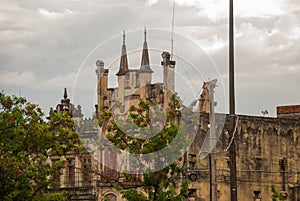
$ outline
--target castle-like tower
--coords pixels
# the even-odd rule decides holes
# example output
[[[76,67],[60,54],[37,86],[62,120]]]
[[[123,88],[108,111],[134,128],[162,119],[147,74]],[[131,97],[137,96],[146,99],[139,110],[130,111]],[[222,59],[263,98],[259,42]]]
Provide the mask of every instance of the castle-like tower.
[[[300,200],[300,123],[299,119],[300,105],[293,106],[279,106],[277,110],[278,118],[268,117],[239,115],[235,116],[235,125],[232,127],[232,116],[226,115],[225,124],[223,130],[224,134],[221,135],[215,149],[220,150],[216,154],[216,175],[218,186],[217,192],[218,200],[230,200],[230,176],[230,162],[227,151],[230,147],[233,138],[238,141],[236,148],[239,154],[237,165],[238,194],[239,200],[268,200],[273,194],[269,187],[273,183],[280,193],[285,196],[289,195],[287,199],[291,201]],[[112,108],[118,103],[123,109],[141,99],[155,102],[167,108],[171,100],[171,96],[175,90],[174,77],[175,63],[168,52],[162,52],[163,83],[152,83],[152,76],[153,72],[151,68],[145,29],[145,36],[142,53],[141,65],[139,69],[129,69],[125,41],[125,32],[123,36],[123,42],[119,69],[117,73],[118,79],[118,88],[108,88],[108,76],[109,70],[104,68],[104,62],[100,61],[95,62],[97,66],[98,106],[105,108]],[[61,176],[56,178],[61,188],[57,189],[52,187],[48,188],[48,192],[68,192],[72,200],[109,200],[124,201],[120,192],[116,191],[112,184],[121,184],[129,188],[140,188],[139,183],[127,181],[116,173],[118,158],[116,152],[110,153],[105,150],[94,159],[87,151],[79,154],[71,152],[65,157],[66,165]],[[208,113],[210,112],[210,100],[208,86],[204,82],[203,91],[199,100],[199,129],[192,144],[182,158],[185,162],[185,177],[190,179],[188,192],[189,200],[209,200],[210,196],[209,160],[205,158],[200,160],[197,157],[209,131],[210,121]],[[75,107],[70,101],[65,88],[63,98],[57,106],[55,112],[66,112],[75,119],[82,119],[81,106]],[[75,122],[80,131],[80,138],[89,139],[99,135],[99,128],[93,119]],[[130,169],[132,159],[129,156],[124,164]],[[50,164],[60,158],[52,155],[48,160]],[[235,130],[232,137],[226,135],[226,131]],[[177,189],[181,187],[178,184]],[[107,168],[104,164],[108,164]]]
[[[141,99],[160,104],[167,108],[171,100],[171,97],[175,90],[174,77],[175,61],[171,61],[169,52],[163,52],[162,55],[163,79],[163,83],[152,83],[152,76],[153,70],[151,69],[149,55],[147,39],[146,27],[144,33],[144,38],[140,69],[130,69],[129,67],[126,49],[125,38],[125,30],[123,33],[123,42],[121,52],[119,71],[115,74],[118,76],[118,88],[108,88],[108,74],[109,70],[104,68],[104,62],[99,59],[96,63],[97,84],[98,106],[101,108],[113,108],[116,104],[120,106],[120,113],[129,108],[129,106],[137,103]]]

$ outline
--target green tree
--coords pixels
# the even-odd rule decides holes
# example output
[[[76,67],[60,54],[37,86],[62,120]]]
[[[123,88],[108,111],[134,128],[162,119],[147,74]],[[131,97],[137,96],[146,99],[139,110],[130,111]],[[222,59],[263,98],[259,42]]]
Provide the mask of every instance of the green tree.
[[[33,200],[34,201],[67,201],[69,200],[69,196],[66,194],[59,193],[55,193],[47,194],[49,193],[45,194],[44,194],[36,196],[35,197]]]
[[[272,201],[277,201],[278,199],[281,200],[286,200],[286,199],[285,195],[284,195],[277,191],[275,185],[271,185],[271,192],[273,193],[271,199],[272,197]]]
[[[134,135],[128,135],[129,132],[142,134],[143,128],[149,126],[154,117],[150,118],[150,111],[156,104],[141,100],[137,106],[131,106],[130,109],[129,114],[120,118],[112,117],[111,111],[100,108],[100,126],[105,126],[107,131],[106,137],[119,148],[134,154],[146,154],[158,151],[169,145],[177,135],[179,130],[178,124],[176,123],[184,111],[181,100],[175,95],[174,95],[166,116],[166,121],[162,129],[153,137],[144,139],[134,137]],[[115,187],[122,193],[123,197],[130,201],[154,201],[158,200],[163,201],[170,201],[181,200],[188,195],[188,190],[189,180],[182,180],[184,170],[182,158],[179,159],[179,160],[156,172],[143,173],[143,178],[139,186],[139,190],[135,188],[126,189],[120,184]],[[124,174],[127,180],[132,181],[136,179],[132,174]],[[152,158],[156,165],[162,165],[158,163],[163,163],[160,158]],[[179,141],[183,143],[188,143],[188,138],[183,138]],[[171,149],[174,151],[183,152],[179,144],[178,149]],[[157,126],[152,125],[153,132],[156,132]],[[117,121],[124,121],[125,124],[120,125]],[[135,124],[125,123],[127,121],[133,121]],[[175,187],[177,190],[179,186],[180,192],[176,192]],[[192,121],[189,126],[193,127]],[[164,158],[169,156],[163,155]],[[174,154],[170,154],[171,158]],[[139,161],[141,164],[143,161]],[[160,116],[155,117],[160,118]]]
[[[266,109],[264,110],[261,111],[261,112],[263,116],[265,116],[269,114],[268,110]]]
[[[67,114],[57,114],[51,110],[49,122],[47,121],[41,109],[35,104],[28,102],[25,98],[13,96],[8,96],[1,92],[0,95],[0,200],[33,200],[42,195],[46,190],[48,186],[55,186],[54,175],[59,175],[64,167],[64,160],[57,161],[51,165],[45,161],[52,155],[59,156],[64,156],[68,151],[72,150],[76,151],[80,147],[78,135],[74,132],[73,121]],[[45,201],[47,196],[44,196]]]

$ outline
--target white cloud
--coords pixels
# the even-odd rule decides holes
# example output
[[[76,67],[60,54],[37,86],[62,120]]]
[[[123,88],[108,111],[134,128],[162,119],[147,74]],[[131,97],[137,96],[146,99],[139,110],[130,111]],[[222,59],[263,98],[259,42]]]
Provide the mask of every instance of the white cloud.
[[[50,11],[44,8],[39,8],[38,10],[39,14],[40,14],[46,17],[47,18],[52,19],[64,17],[64,16],[74,14],[72,13],[74,12],[69,9],[65,9],[61,12],[58,12]]]
[[[0,86],[6,88],[27,87],[31,95],[35,95],[37,88],[42,88],[48,103],[56,104],[60,100],[52,97],[47,93],[56,88],[60,99],[62,89],[67,86],[73,86],[77,70],[84,59],[93,48],[100,43],[114,35],[121,33],[123,29],[127,30],[142,29],[145,25],[149,28],[159,28],[171,30],[172,0],[116,0],[104,1],[92,0],[88,1],[78,0],[37,1],[33,0],[23,1],[9,1],[1,0],[0,35]],[[299,0],[234,0],[235,14],[236,38],[235,42],[237,81],[238,112],[247,113],[260,112],[260,102],[273,108],[274,100],[296,102],[300,100],[300,95],[289,90],[297,91],[294,86],[299,86],[300,68],[299,52],[300,48],[300,16],[299,12],[300,6]],[[176,0],[175,13],[175,32],[179,32],[189,37],[211,56],[222,74],[227,74],[228,58],[228,7],[229,1],[217,0]],[[95,88],[94,60],[99,59],[96,55],[92,62],[93,66],[85,72],[81,72],[82,90]],[[115,46],[102,49],[108,55],[120,55],[121,37],[120,41],[116,41]],[[149,34],[149,48],[154,47],[155,41]],[[142,45],[142,37],[134,41]],[[128,40],[128,50],[134,42]],[[248,101],[256,96],[256,102]],[[175,41],[174,46],[178,48],[179,42]],[[268,92],[268,97],[264,96],[263,92]],[[228,78],[224,76],[225,85]],[[169,35],[163,39],[169,40]],[[278,91],[282,92],[278,98]],[[200,62],[199,66],[206,65]],[[258,91],[259,95],[253,95]],[[159,57],[157,62],[161,62]]]
[[[30,71],[22,72],[10,72],[0,71],[0,85],[2,86],[7,85],[16,86],[20,86],[36,84],[37,80],[36,76],[31,72]]]
[[[145,3],[149,6],[151,6],[157,3],[159,1],[157,0],[147,0],[147,3]]]
[[[234,1],[234,12],[235,16],[245,17],[254,16],[260,16],[279,15],[285,12],[281,9],[281,5],[285,2],[282,0],[250,0],[252,1],[246,0],[240,0],[238,1]],[[193,6],[199,8],[201,15],[206,16],[210,19],[215,21],[228,16],[229,5],[229,1],[219,0],[211,0],[207,1],[203,0],[176,0],[176,4],[183,6]]]
[[[31,87],[35,88],[41,88],[48,89],[59,88],[63,88],[67,86],[69,87],[73,87],[74,83],[74,82],[76,75],[75,73],[71,73],[71,74],[56,76],[57,77],[53,77],[47,80],[39,80],[39,83],[35,83],[37,84]]]
[[[66,86],[73,86],[76,75],[77,74],[73,73],[66,75],[62,75],[54,77],[47,79],[39,78],[39,76],[34,73],[30,71],[19,72],[15,71],[16,72],[10,72],[0,71],[0,85],[3,86],[25,87],[28,87],[32,89],[42,88],[46,90],[56,88],[62,88]]]
[[[262,0],[264,1],[258,0],[251,0],[253,1],[245,0],[234,1],[234,3],[236,15],[243,17],[254,16],[259,16],[280,15],[284,13],[285,12],[281,9],[281,5],[285,2],[282,0]]]

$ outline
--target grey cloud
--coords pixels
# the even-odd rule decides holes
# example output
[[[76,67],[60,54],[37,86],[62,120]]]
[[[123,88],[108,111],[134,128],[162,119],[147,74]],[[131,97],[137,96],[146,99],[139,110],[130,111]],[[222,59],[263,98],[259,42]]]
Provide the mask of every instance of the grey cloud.
[[[1,87],[9,93],[18,93],[18,88],[21,87],[24,95],[29,96],[34,102],[38,102],[44,107],[55,106],[62,96],[63,85],[72,88],[74,83],[66,84],[72,81],[72,76],[76,74],[81,64],[89,53],[100,43],[113,36],[121,33],[123,29],[128,30],[143,29],[144,25],[150,28],[160,28],[171,30],[172,2],[168,0],[158,0],[156,4],[148,5],[147,1],[135,0],[119,0],[103,1],[95,0],[85,1],[55,0],[51,1],[42,0],[2,1],[0,10],[1,14],[0,25],[0,68],[3,72],[23,75],[31,71],[38,81],[43,82],[44,90],[26,83],[22,86],[9,85],[1,83]],[[236,17],[236,50],[237,96],[237,108],[239,113],[260,114],[260,107],[268,107],[271,111],[277,104],[295,102],[300,99],[295,86],[299,86],[299,70],[300,62],[298,56],[300,41],[295,28],[299,28],[300,4],[298,0],[285,0],[281,7],[285,11],[282,15],[253,17]],[[187,36],[203,48],[216,64],[224,79],[225,84],[227,84],[228,62],[228,16],[224,15],[212,20],[202,14],[203,8],[189,5],[176,5],[175,16],[175,31]],[[90,113],[93,109],[95,102],[94,97],[87,97],[88,93],[92,95],[96,87],[91,83],[95,80],[94,69],[94,60],[99,59],[101,51],[114,56],[120,54],[121,34],[119,39],[115,39],[114,47],[106,47],[89,59],[88,67],[89,73],[85,71],[87,77],[81,82],[86,83],[85,88],[80,89],[80,93],[84,94],[85,100],[75,99],[74,103],[84,102]],[[141,47],[142,35],[135,38],[128,38],[128,47]],[[50,19],[40,14],[39,9],[54,13],[61,14],[62,17]],[[133,65],[139,62],[139,54],[128,61]],[[157,47],[157,41],[152,41],[148,47]],[[169,40],[169,36],[165,36],[164,40]],[[206,62],[201,65],[210,66]],[[278,91],[283,94],[279,98]],[[67,10],[73,11],[69,15]],[[175,47],[180,44],[175,42]],[[170,48],[166,44],[165,48]],[[88,92],[89,85],[91,88]]]

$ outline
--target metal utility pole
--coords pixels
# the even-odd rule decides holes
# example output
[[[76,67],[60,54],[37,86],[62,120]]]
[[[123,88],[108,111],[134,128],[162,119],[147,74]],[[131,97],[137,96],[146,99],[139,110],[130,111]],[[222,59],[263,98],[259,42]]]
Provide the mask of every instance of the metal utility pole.
[[[214,80],[207,82],[206,83],[209,91],[210,103],[210,113],[209,117],[210,127],[209,132],[210,130],[209,137],[211,151],[209,154],[210,175],[210,201],[217,201],[217,188],[216,169],[216,161],[214,153],[214,148],[216,144],[216,136],[215,129],[216,125],[215,120],[215,115],[214,106],[215,108],[214,99],[214,89],[216,86],[217,81],[215,78]]]
[[[230,101],[229,99],[230,105],[230,121],[231,125],[230,133],[233,138],[235,122],[235,99],[234,78],[234,25],[233,4],[233,0],[228,0],[230,1],[229,6],[229,93]],[[230,149],[230,177],[231,201],[237,201],[237,186],[236,165],[236,149],[235,140],[234,138],[231,146]]]
[[[230,8],[229,15],[230,13],[229,20],[229,85],[230,101],[229,99],[230,105],[230,115],[235,115],[235,101],[234,76],[234,26],[233,7],[233,0],[230,0]]]

